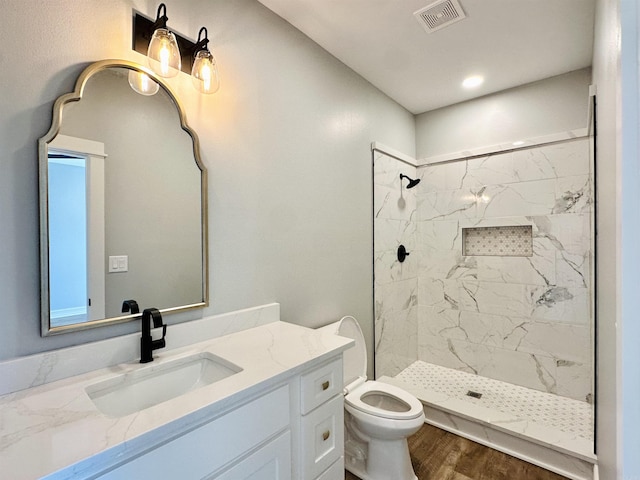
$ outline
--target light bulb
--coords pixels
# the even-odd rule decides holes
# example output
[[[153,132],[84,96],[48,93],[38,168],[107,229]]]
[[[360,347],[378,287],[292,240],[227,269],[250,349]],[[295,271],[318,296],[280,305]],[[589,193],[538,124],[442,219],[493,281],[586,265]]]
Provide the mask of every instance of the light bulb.
[[[150,78],[147,74],[133,70],[130,70],[128,74],[128,81],[132,89],[138,93],[142,95],[149,96],[155,95],[159,90],[159,84]]]
[[[202,79],[203,85],[204,90],[209,91],[211,90],[212,72],[212,66],[208,64],[204,64],[201,68]]]
[[[210,94],[217,92],[220,86],[220,81],[216,61],[212,54],[207,50],[200,50],[196,54],[192,70],[192,81],[196,89],[200,91],[201,93]]]
[[[175,35],[165,28],[157,28],[154,32],[148,48],[148,57],[149,65],[155,73],[163,77],[168,78],[176,76],[181,68],[181,57]]]
[[[160,50],[160,68],[162,76],[168,76],[169,70],[169,63],[170,57],[169,46],[167,45],[167,41],[163,39]]]

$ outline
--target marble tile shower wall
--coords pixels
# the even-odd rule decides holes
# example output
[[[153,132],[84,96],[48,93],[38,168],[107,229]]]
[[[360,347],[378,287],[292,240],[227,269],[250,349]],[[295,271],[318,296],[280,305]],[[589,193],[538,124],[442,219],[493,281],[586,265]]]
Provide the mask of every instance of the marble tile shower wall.
[[[406,189],[406,180],[401,182],[399,176],[402,173],[415,179],[416,168],[375,151],[374,164],[374,285],[375,319],[375,369],[376,377],[383,375],[395,375],[418,359],[418,298],[418,256],[416,250],[416,204],[416,191],[420,185],[412,189]],[[397,249],[400,244],[404,245],[409,253],[406,262],[400,263],[397,259]]]
[[[384,267],[387,253],[376,250],[376,269],[392,277],[394,282],[385,284],[381,303],[386,311],[392,306],[414,316],[417,305],[417,351],[420,360],[580,400],[590,399],[592,391],[592,307],[591,282],[592,232],[592,186],[589,139],[576,139],[566,142],[418,169],[422,182],[416,189],[416,222],[394,226],[412,231],[412,246],[418,256],[398,269]],[[462,228],[502,225],[531,225],[533,234],[533,257],[462,256]],[[408,291],[409,304],[392,304],[392,289],[403,292],[396,302],[406,301]],[[377,218],[376,230],[387,230]],[[412,316],[407,327],[411,330],[415,321]],[[382,238],[392,233],[377,233]],[[413,282],[417,275],[417,293]]]

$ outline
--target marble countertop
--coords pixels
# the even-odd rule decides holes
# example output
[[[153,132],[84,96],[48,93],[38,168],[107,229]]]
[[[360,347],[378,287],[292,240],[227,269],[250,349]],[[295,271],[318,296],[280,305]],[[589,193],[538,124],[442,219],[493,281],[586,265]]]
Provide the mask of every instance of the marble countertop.
[[[137,360],[13,393],[0,397],[0,472],[13,480],[34,479],[45,477],[49,479],[78,478],[98,472],[127,456],[138,454],[153,447],[154,443],[189,430],[214,415],[263,390],[335,355],[351,347],[352,340],[283,322],[275,322],[167,352],[154,351],[154,363],[141,365]],[[127,416],[111,418],[99,412],[85,391],[85,387],[111,377],[200,352],[208,352],[223,358],[243,368],[241,372],[173,399]]]

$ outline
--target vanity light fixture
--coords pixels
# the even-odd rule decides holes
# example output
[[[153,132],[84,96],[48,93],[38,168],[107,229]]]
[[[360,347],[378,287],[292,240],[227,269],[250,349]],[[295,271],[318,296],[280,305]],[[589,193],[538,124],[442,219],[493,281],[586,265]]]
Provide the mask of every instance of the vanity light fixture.
[[[196,89],[202,93],[209,94],[215,93],[220,88],[220,81],[216,61],[207,46],[208,42],[208,33],[206,27],[202,27],[198,34],[198,39],[194,49],[194,60],[191,74],[193,83]],[[204,31],[204,37],[201,41],[201,36]]]
[[[176,76],[180,70],[191,75],[195,88],[202,93],[209,94],[214,93],[220,88],[220,79],[216,60],[208,48],[209,39],[207,30],[204,26],[199,31],[198,40],[195,42],[167,29],[166,4],[159,4],[156,21],[154,21],[136,12],[133,21],[133,50],[148,56],[151,69],[160,76],[166,78]],[[150,95],[148,88],[141,86],[145,78],[135,79],[130,78],[130,84],[134,90],[145,95]],[[151,89],[153,84],[148,84]]]
[[[180,50],[175,35],[167,29],[166,5],[162,2],[158,8],[155,22],[153,25],[153,34],[148,47],[147,53],[149,65],[153,71],[162,77],[168,78],[176,76],[181,68],[181,59]]]

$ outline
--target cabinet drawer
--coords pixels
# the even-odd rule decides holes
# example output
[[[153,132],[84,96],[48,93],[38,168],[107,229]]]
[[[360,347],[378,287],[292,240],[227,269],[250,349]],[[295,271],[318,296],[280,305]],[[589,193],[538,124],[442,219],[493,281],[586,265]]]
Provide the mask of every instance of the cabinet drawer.
[[[337,461],[332,465],[315,480],[344,480],[345,478],[344,458],[340,457],[338,461]]]
[[[303,415],[309,412],[337,394],[342,394],[343,386],[343,372],[341,358],[340,358],[301,376],[301,410]]]
[[[213,476],[207,476],[205,480],[291,480],[291,446],[290,433],[286,432],[279,437],[264,446],[223,473]]]
[[[302,469],[306,479],[314,479],[343,455],[344,445],[344,425],[343,396],[340,394],[302,418],[301,425],[301,441]]]

